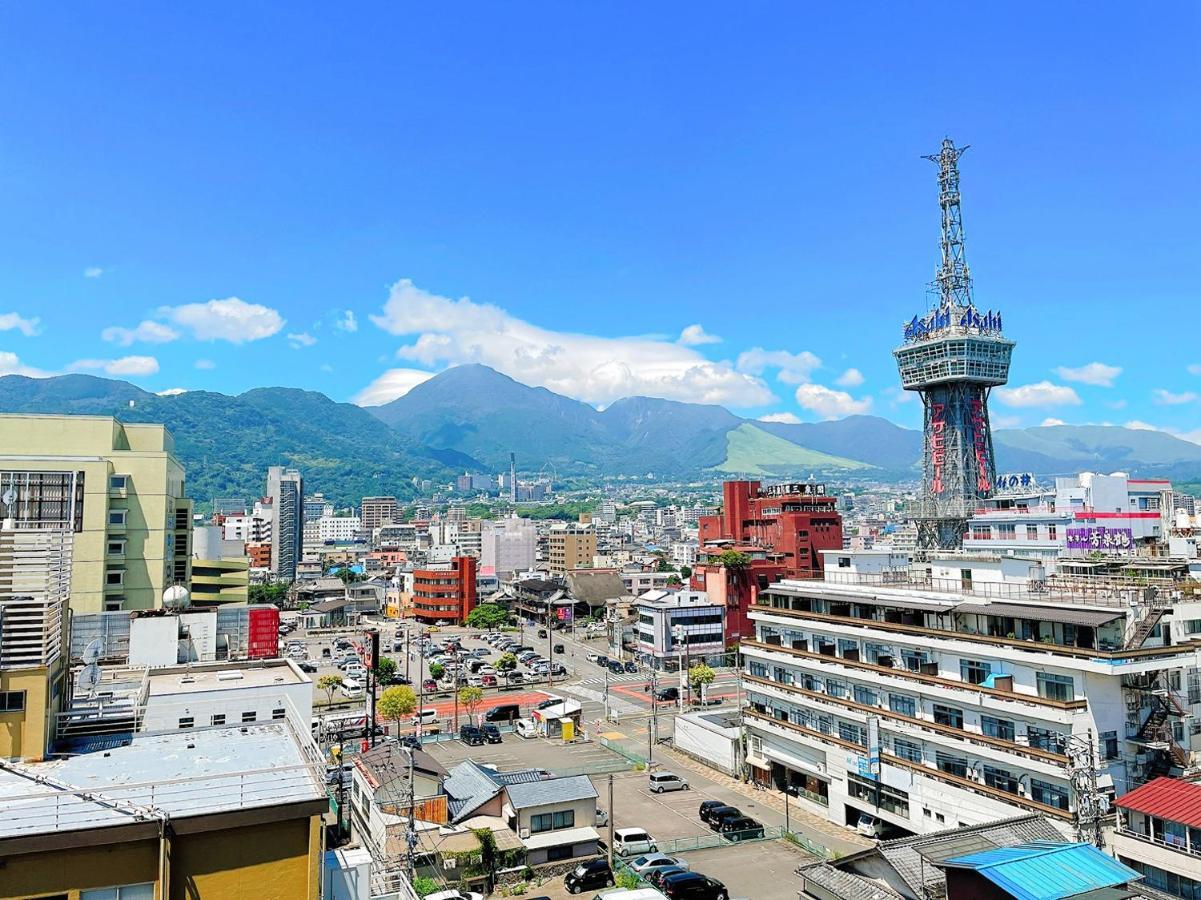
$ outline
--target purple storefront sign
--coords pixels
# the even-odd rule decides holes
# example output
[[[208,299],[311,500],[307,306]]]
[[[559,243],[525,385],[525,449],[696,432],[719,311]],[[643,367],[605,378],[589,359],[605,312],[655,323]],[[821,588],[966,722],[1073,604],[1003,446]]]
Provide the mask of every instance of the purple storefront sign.
[[[1112,529],[1101,526],[1070,528],[1066,529],[1066,545],[1068,550],[1101,551],[1127,551],[1133,548],[1133,534],[1131,528],[1116,528]]]

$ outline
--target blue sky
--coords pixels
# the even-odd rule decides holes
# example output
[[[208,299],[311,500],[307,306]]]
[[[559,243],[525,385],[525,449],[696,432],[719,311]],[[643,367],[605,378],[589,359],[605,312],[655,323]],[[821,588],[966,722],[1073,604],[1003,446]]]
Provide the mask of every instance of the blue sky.
[[[724,404],[742,413],[812,420],[868,410],[913,426],[919,405],[899,398],[892,356],[904,320],[923,309],[938,253],[935,166],[921,159],[946,135],[972,146],[961,163],[966,233],[979,306],[1003,310],[1008,335],[1017,340],[1010,389],[993,394],[997,423],[1138,422],[1201,438],[1201,344],[1196,340],[1200,277],[1201,13],[1194,3],[1157,4],[1154,14],[1119,4],[689,4],[358,5],[352,13],[320,4],[74,4],[67,8],[7,5],[0,13],[0,372],[112,374],[151,390],[208,389],[231,393],[275,383],[320,390],[337,399],[382,402],[448,365],[473,359],[599,405],[631,392]]]

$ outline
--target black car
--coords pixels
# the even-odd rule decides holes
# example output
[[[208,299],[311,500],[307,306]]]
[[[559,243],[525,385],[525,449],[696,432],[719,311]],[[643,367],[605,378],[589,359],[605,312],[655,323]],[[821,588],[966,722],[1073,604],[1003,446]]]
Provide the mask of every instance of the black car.
[[[402,674],[398,673],[394,673],[388,683],[392,685],[411,685],[412,683],[410,679]]]
[[[596,660],[596,664],[601,667],[608,667],[610,661],[607,656],[600,655]]]
[[[487,723],[480,727],[488,744],[502,743],[502,735],[497,725],[491,723]]]
[[[561,644],[553,644],[553,653],[563,655],[561,654],[565,654],[565,645]]]
[[[418,750],[422,748],[422,744],[419,738],[414,735],[404,735],[399,738],[398,742],[400,746]]]
[[[658,689],[655,693],[655,700],[660,701],[678,701],[679,697],[679,688],[672,686]]]
[[[603,888],[614,884],[613,873],[605,857],[582,863],[567,874],[563,883],[570,894],[578,894],[582,891]]]
[[[707,824],[709,821],[709,816],[712,811],[728,805],[723,801],[719,800],[709,799],[701,802],[699,807],[698,814],[701,820]]]
[[[702,808],[700,814],[701,820],[717,831],[721,819],[741,816],[742,812],[736,807],[730,805],[718,803],[718,804],[707,809]]]
[[[617,660],[610,660],[608,666],[610,672],[617,674],[622,674],[624,670],[623,664]]]
[[[688,871],[665,877],[661,884],[661,891],[671,900],[728,900],[728,892],[722,883],[700,873]]]
[[[459,730],[459,740],[464,743],[470,746],[479,746],[485,744],[486,740],[484,732],[479,727],[468,725],[462,725]]]
[[[298,665],[302,672],[311,673],[316,673],[318,669],[316,664],[307,660],[299,661]]]
[[[624,672],[631,674],[636,674],[638,671],[638,666],[632,661],[627,661],[624,666]]]
[[[764,828],[762,824],[746,815],[720,819],[719,833],[728,840],[737,841],[764,837]]]
[[[489,709],[485,714],[485,722],[491,722],[512,721],[520,718],[520,707],[516,704],[502,704]]]
[[[547,629],[543,628],[539,628],[537,633],[539,638],[544,638],[542,639],[548,638],[548,633]]]

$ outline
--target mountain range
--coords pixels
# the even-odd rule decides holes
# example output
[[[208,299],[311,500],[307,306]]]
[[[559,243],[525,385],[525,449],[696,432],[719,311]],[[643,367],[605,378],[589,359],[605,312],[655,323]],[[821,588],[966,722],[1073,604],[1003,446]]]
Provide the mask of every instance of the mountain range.
[[[125,382],[78,374],[36,379],[13,375],[0,377],[0,412],[103,414],[134,422],[163,422],[175,435],[177,455],[187,469],[190,495],[201,501],[218,496],[256,497],[263,492],[266,466],[282,464],[301,468],[309,491],[319,491],[344,506],[372,493],[411,497],[413,477],[445,481],[462,471],[507,471],[511,451],[521,472],[552,470],[559,476],[602,477],[652,474],[661,478],[694,478],[742,474],[768,478],[811,475],[888,480],[917,477],[922,433],[870,415],[816,423],[769,423],[740,417],[721,407],[642,397],[623,398],[602,410],[539,387],[530,387],[479,364],[447,369],[386,405],[365,408],[333,401],[321,393],[285,388],[259,388],[234,396],[198,390],[162,397]],[[1201,446],[1161,432],[1116,427],[1063,425],[994,432],[998,471],[1031,472],[1042,475],[1114,470],[1184,480],[1201,477]]]

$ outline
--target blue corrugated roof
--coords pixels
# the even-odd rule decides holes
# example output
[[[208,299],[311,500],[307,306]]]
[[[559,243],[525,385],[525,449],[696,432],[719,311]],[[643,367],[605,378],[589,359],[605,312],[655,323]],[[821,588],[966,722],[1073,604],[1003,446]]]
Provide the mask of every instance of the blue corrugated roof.
[[[1014,846],[983,851],[947,860],[947,866],[974,869],[1018,900],[1058,900],[1088,891],[1125,884],[1140,879],[1139,874],[1088,844],[1039,841]]]

